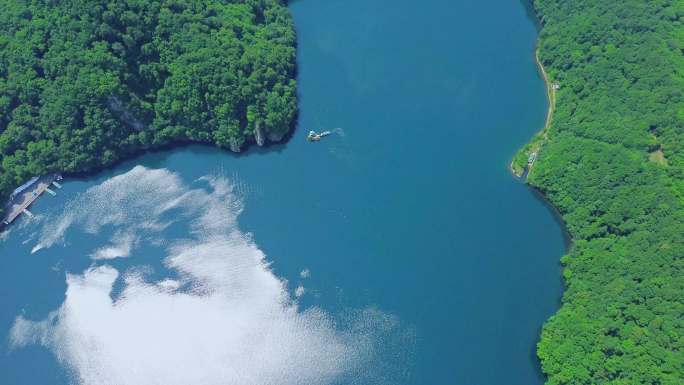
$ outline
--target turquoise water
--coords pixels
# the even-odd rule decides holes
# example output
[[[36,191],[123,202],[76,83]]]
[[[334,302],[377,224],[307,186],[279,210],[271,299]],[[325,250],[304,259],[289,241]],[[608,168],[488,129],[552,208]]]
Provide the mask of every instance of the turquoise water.
[[[234,332],[265,324],[274,337],[255,337],[264,344],[257,359],[244,361],[248,374],[268,371],[251,363],[258,360],[293,374],[234,382],[279,383],[521,385],[542,384],[534,349],[542,323],[556,310],[562,289],[558,260],[566,245],[561,227],[544,203],[506,170],[513,153],[543,125],[547,105],[543,86],[532,57],[537,31],[520,2],[431,0],[425,2],[365,0],[298,0],[291,5],[299,33],[300,126],[287,144],[237,155],[199,146],[146,155],[89,178],[67,180],[57,197],[44,196],[34,207],[35,220],[18,222],[0,245],[0,384],[65,384],[73,380],[97,384],[98,375],[132,365],[120,353],[129,337],[143,346],[136,362],[148,359],[177,367],[177,357],[213,357],[212,339],[242,347]],[[223,305],[224,314],[211,307],[210,292],[224,292],[234,306],[267,306],[267,318]],[[104,284],[112,270],[118,271],[103,318],[96,318],[103,300],[84,295]],[[185,264],[168,261],[178,243],[192,251],[210,244],[209,251]],[[181,285],[174,290],[148,293],[149,286],[167,279]],[[334,133],[315,145],[304,140],[309,129]],[[282,279],[287,305],[272,304],[280,289],[272,287],[273,280]],[[205,224],[213,212],[220,218],[236,216],[235,223]],[[214,242],[213,232],[233,233],[238,241]],[[192,305],[176,300],[183,292],[192,292],[199,301]],[[285,313],[280,306],[298,313],[274,324],[271,315]],[[87,357],[88,345],[115,365]],[[259,256],[262,250],[269,268],[249,267]],[[201,383],[232,383],[228,373]],[[268,353],[281,345],[293,347],[282,355]],[[220,256],[230,266],[214,265],[209,256]],[[229,193],[219,193],[216,179],[231,187]],[[91,268],[105,278],[91,279],[85,271]],[[249,290],[256,287],[274,295],[257,296]],[[134,383],[145,374],[140,377],[121,377],[120,383]],[[225,282],[239,283],[239,289],[222,287]],[[192,342],[206,341],[198,354]],[[220,322],[205,325],[215,313]],[[241,363],[239,354],[226,361]],[[48,315],[61,309],[56,320]]]

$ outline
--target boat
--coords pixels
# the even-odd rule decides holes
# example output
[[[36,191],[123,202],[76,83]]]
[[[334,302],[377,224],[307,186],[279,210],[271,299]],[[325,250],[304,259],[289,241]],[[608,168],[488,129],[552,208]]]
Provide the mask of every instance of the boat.
[[[311,142],[316,142],[321,140],[322,138],[331,134],[331,131],[325,131],[320,133],[314,132],[316,131],[311,130],[307,136],[307,140]]]

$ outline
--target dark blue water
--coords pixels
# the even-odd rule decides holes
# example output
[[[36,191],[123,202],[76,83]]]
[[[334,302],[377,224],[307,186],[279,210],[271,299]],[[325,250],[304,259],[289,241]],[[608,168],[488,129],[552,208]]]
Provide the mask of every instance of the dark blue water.
[[[297,0],[290,5],[298,27],[300,115],[298,130],[287,144],[237,155],[199,146],[143,156],[91,178],[68,181],[57,197],[44,196],[32,211],[59,215],[67,201],[77,201],[78,194],[140,164],[150,169],[163,168],[179,175],[188,186],[204,174],[225,174],[238,186],[246,208],[238,220],[241,231],[252,233],[254,242],[266,254],[275,275],[287,280],[289,289],[303,283],[309,293],[300,299],[301,309],[317,307],[338,320],[353,310],[374,308],[399,320],[395,332],[376,343],[381,347],[372,369],[389,384],[523,385],[542,384],[534,349],[542,323],[555,311],[562,290],[558,260],[564,249],[564,233],[547,206],[506,170],[511,157],[543,124],[547,105],[544,86],[533,60],[536,29],[521,3],[506,1],[429,0],[424,2],[367,0]],[[8,334],[17,316],[40,321],[65,301],[65,272],[80,273],[93,263],[87,255],[93,244],[109,237],[115,229],[104,228],[98,235],[71,228],[60,245],[30,255],[43,224],[24,222],[13,228],[0,250],[0,384],[69,383],[68,375],[48,349],[35,345],[9,350]],[[161,248],[145,247],[144,261],[135,256],[109,263],[122,271],[143,263],[154,267],[160,278],[169,274],[161,262],[165,254]],[[315,145],[304,140],[308,130],[332,130],[334,134]],[[183,238],[183,228],[170,227],[164,236]],[[310,269],[310,278],[300,278],[302,269]]]

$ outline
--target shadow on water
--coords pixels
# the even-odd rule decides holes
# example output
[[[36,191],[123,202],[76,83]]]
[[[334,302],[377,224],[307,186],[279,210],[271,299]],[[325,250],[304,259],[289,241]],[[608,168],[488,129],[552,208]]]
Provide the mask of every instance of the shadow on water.
[[[554,221],[558,226],[562,234],[564,246],[564,254],[568,253],[572,247],[572,238],[564,221],[561,214],[558,210],[539,189],[526,184],[534,198],[549,210]],[[539,33],[543,26],[535,9],[533,0],[520,0],[520,4],[524,9],[527,17],[534,25]],[[541,383],[546,382],[547,377],[542,369],[540,359],[537,354],[537,346],[539,338],[536,343],[530,347],[529,359],[536,370],[537,377]],[[565,286],[565,282],[562,277],[562,268],[559,262],[559,280],[563,289]],[[562,302],[562,291],[557,299],[557,304],[556,308],[560,309]],[[543,324],[538,330],[537,335],[540,337],[544,326]],[[515,178],[523,182],[527,175],[524,175],[523,178]]]
[[[528,185],[535,199],[543,204],[549,211],[560,229],[561,230],[564,242],[564,253],[567,254],[572,247],[572,238],[563,219],[561,214],[558,210],[547,198],[543,193],[536,188]]]
[[[144,157],[149,160],[146,164],[153,167],[160,166],[164,163],[166,159],[174,154],[175,150],[187,149],[197,153],[205,153],[210,151],[219,150],[229,156],[237,159],[252,156],[260,156],[277,153],[281,153],[285,151],[296,130],[296,124],[279,142],[270,142],[262,146],[251,143],[242,151],[238,153],[222,148],[210,143],[192,142],[178,142],[152,149],[141,150],[133,153],[123,158],[108,166],[87,171],[79,172],[68,172],[62,173],[65,178],[77,179],[86,182],[94,180],[99,180],[108,178],[119,172],[118,170],[121,166],[130,164],[132,165],[140,163],[140,158]]]
[[[542,369],[539,357],[537,355],[537,344],[539,341],[538,339],[536,343],[531,346],[529,356],[531,364],[536,368],[537,377],[541,383],[545,383],[547,378]],[[538,335],[540,335],[543,328],[543,325],[538,331]]]
[[[558,210],[547,198],[543,193],[536,188],[528,185],[528,187],[536,200],[549,210],[553,219],[557,224],[562,233],[564,244],[564,254],[568,253],[572,247],[572,238],[564,221],[561,214]],[[547,378],[542,369],[540,359],[537,355],[537,345],[539,342],[539,338],[536,343],[531,347],[530,356],[530,360],[536,369],[539,380],[544,382]],[[562,288],[565,288],[565,282],[562,275],[562,267],[559,261],[559,279]],[[562,300],[563,292],[561,292],[557,299],[557,303],[556,308],[559,309],[562,305]],[[539,328],[537,335],[540,336],[544,325]]]
[[[534,7],[533,0],[520,0],[520,2],[522,6],[525,10],[526,14],[529,19],[536,27],[538,31],[542,28],[542,25],[536,11]]]

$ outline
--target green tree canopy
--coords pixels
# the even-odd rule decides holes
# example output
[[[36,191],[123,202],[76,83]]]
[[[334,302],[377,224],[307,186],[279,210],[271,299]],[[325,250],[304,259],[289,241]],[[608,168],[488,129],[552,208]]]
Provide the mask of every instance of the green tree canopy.
[[[556,111],[546,140],[527,181],[543,192],[561,213],[574,240],[570,253],[562,258],[566,288],[561,309],[544,327],[537,351],[550,385],[612,384],[617,385],[684,385],[684,156],[684,2],[668,0],[634,0],[612,1],[588,0],[535,0],[535,6],[542,24],[539,47],[540,58],[552,81],[561,85],[556,94]]]
[[[295,62],[295,35],[291,16],[283,1],[275,0],[18,0],[0,0],[0,172],[0,199],[5,200],[12,189],[33,176],[53,172],[84,172],[107,166],[138,151],[180,142],[198,142],[211,143],[238,151],[258,136],[277,142],[292,128],[296,113]]]

